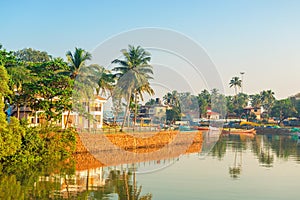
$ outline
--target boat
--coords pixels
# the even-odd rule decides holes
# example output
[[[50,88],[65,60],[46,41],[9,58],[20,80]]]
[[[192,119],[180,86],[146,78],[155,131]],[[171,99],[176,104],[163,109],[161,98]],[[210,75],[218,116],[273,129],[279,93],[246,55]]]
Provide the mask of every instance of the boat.
[[[250,129],[232,129],[228,128],[230,129],[223,129],[222,132],[223,135],[232,135],[237,134],[235,135],[246,134],[254,135],[256,134],[256,130],[254,128]]]
[[[221,128],[210,126],[197,126],[194,128],[198,130],[209,131],[210,130],[215,131],[219,131],[220,129]]]
[[[206,126],[197,126],[196,129],[199,130],[204,130],[205,131],[210,129],[210,127]]]

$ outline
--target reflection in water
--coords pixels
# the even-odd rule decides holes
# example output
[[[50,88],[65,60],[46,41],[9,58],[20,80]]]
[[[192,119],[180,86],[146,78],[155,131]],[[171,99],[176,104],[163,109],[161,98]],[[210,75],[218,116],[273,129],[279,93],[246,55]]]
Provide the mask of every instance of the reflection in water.
[[[229,173],[232,178],[239,178],[240,173],[241,175],[242,161],[242,151],[240,151],[240,161],[241,162],[237,163],[237,156],[238,150],[236,147],[234,157],[234,163],[232,167],[229,167]]]
[[[52,191],[49,197],[53,199],[99,199],[110,198],[115,196],[119,199],[142,200],[148,200],[152,199],[152,194],[142,194],[142,186],[137,183],[136,179],[135,170],[135,166],[133,165],[124,169],[124,166],[114,167],[102,167],[94,169],[90,169],[78,171],[76,171],[74,175],[68,175],[62,176],[56,179],[52,176],[40,177],[39,181],[46,180],[53,182],[59,185],[58,190]]]
[[[213,129],[209,129],[209,131],[203,132],[203,141],[201,149],[199,152],[199,155],[200,159],[204,159],[213,149],[214,147],[217,143],[219,141],[222,130],[218,128],[211,128]]]
[[[136,172],[141,168],[146,168],[155,165],[159,165],[165,162],[174,162],[178,160],[178,156],[155,161],[151,160],[133,164],[126,164],[115,166],[107,166],[86,154],[74,156],[74,162],[70,159],[66,161],[58,161],[48,162],[43,166],[24,166],[19,163],[10,164],[0,163],[0,199],[102,199],[116,199],[145,200],[152,199],[156,191],[152,191],[148,193],[143,192],[143,187],[138,181],[136,177]],[[236,136],[227,136],[221,137],[208,155],[217,158],[218,162],[222,163],[225,155],[230,155],[230,165],[228,171],[222,171],[227,175],[238,180],[248,171],[241,168],[247,166],[249,158],[245,159],[245,154],[251,152],[258,162],[261,168],[271,168],[277,165],[279,160],[300,163],[300,146],[296,137],[296,139],[291,136],[265,135],[258,135],[254,137]],[[195,153],[199,152],[200,146],[195,146],[195,151],[191,149],[186,153]],[[187,184],[186,180],[182,180],[181,185]],[[187,173],[187,177],[194,175]],[[168,173],[168,168],[163,172]],[[209,182],[211,177],[206,177]]]

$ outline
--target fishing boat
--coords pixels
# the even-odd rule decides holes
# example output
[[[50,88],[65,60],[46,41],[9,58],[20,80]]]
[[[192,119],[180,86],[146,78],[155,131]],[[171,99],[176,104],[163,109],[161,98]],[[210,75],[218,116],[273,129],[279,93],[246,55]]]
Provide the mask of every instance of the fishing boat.
[[[219,131],[220,129],[221,128],[210,126],[196,126],[194,129],[205,131],[209,131],[210,130],[215,131]]]
[[[197,130],[201,130],[205,131],[210,129],[210,127],[206,126],[199,126],[195,127]]]
[[[246,134],[254,135],[256,134],[256,130],[253,128],[251,129],[223,129],[222,132],[223,135],[232,135],[237,134],[235,135]]]

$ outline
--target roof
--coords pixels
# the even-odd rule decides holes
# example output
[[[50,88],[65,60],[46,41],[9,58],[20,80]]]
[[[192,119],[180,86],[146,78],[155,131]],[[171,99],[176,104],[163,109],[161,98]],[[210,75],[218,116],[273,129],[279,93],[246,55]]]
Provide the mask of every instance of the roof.
[[[212,115],[219,115],[219,113],[212,111],[208,111],[207,114]]]
[[[100,96],[96,95],[96,98],[97,100],[106,101],[107,99]]]

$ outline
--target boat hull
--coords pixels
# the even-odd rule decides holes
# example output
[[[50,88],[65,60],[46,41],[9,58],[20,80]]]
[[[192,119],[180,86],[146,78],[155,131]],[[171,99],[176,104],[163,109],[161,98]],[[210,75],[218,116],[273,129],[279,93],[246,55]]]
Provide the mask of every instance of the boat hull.
[[[245,134],[254,135],[256,134],[256,130],[254,129],[245,130],[243,129],[223,129],[222,132],[223,135],[238,135]]]

